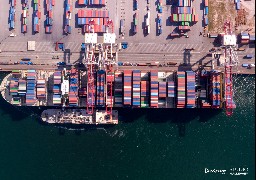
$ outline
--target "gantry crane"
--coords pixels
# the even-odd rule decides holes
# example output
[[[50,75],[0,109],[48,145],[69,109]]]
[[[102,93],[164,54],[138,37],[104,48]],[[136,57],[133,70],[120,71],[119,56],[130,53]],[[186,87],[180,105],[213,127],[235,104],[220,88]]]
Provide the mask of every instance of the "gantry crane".
[[[113,99],[113,88],[114,74],[112,66],[112,64],[110,63],[106,65],[107,78],[106,79],[107,83],[106,100],[106,110],[107,114],[111,114],[112,115]]]
[[[92,43],[90,48],[89,46],[87,49],[86,58],[87,76],[87,103],[86,101],[87,107],[87,113],[89,114],[93,114],[94,110],[95,102],[95,66],[94,49],[94,44]],[[91,29],[94,25],[94,21],[90,21],[89,24],[89,34],[91,31]],[[92,32],[93,34],[94,32],[94,27]]]
[[[112,20],[110,18],[107,22],[107,26],[110,27],[111,27],[111,33],[114,33],[114,25]]]
[[[232,43],[231,44],[232,36],[234,37],[234,35],[232,35],[231,23],[230,21],[226,21],[224,24],[224,29],[225,33],[224,38],[227,37],[227,40],[230,36],[229,42],[225,43],[224,41],[224,47],[225,47],[224,51],[225,63],[225,99],[226,103],[225,106],[226,110],[226,114],[227,116],[231,116],[233,113],[233,108],[235,108],[235,105],[233,101],[233,87],[232,74],[233,74],[232,70],[233,66],[237,66],[238,62],[238,59],[235,53],[234,52],[233,48],[236,42]],[[225,40],[226,39],[222,40],[225,41]]]

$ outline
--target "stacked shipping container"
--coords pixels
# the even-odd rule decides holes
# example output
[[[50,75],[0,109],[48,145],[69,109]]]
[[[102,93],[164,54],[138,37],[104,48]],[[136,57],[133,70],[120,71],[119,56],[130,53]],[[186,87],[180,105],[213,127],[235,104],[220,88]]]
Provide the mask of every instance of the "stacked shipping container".
[[[131,106],[131,92],[132,90],[131,85],[132,75],[132,71],[130,70],[124,70],[124,80],[123,84],[124,86],[124,90],[123,99],[124,97],[123,105],[127,106]]]
[[[115,74],[114,90],[114,101],[115,107],[122,107],[123,103],[123,96],[122,98],[123,94],[123,76],[122,72],[118,71],[116,71]]]
[[[29,106],[33,106],[36,102],[37,101],[36,96],[36,71],[34,70],[28,70],[27,73],[27,86],[26,101],[26,105]]]
[[[78,25],[84,27],[84,32],[89,32],[89,22],[93,21],[94,25],[90,26],[94,29],[94,32],[106,32],[106,28],[107,22],[109,18],[109,11],[105,10],[78,10]]]
[[[61,74],[62,76],[61,71],[57,70],[56,70],[53,75],[54,84],[53,87],[53,105],[61,105],[62,101],[61,103]]]
[[[212,77],[211,81],[212,79],[212,93],[210,97],[211,97],[212,102],[212,106],[215,108],[219,108],[221,100],[220,89],[220,74],[216,73],[214,73],[213,75],[212,73],[211,79]]]
[[[105,6],[106,5],[106,1],[105,3],[106,0],[78,0],[78,4],[81,5],[96,5]]]
[[[69,96],[69,106],[78,106],[78,81],[79,83],[78,76],[78,70],[73,68],[73,69],[70,70],[70,81]]]
[[[204,25],[207,26],[208,24],[208,0],[204,0],[204,7],[205,5],[204,10]]]
[[[39,20],[41,19],[40,4],[40,0],[33,0],[34,5],[33,20],[33,30],[35,33],[39,33],[39,29],[40,25]]]
[[[105,88],[105,71],[103,70],[99,70],[97,73],[97,82],[96,91],[97,89],[96,104],[98,106],[104,106],[105,104],[105,93],[104,88],[105,90],[104,86]]]
[[[185,72],[177,72],[177,83],[178,81],[177,90],[177,108],[185,108],[185,102],[186,104],[185,99]]]
[[[113,107],[114,99],[113,100],[114,94],[114,86],[113,88],[114,82],[114,73],[112,72],[108,72],[107,75],[107,92],[106,103],[108,107]]]
[[[46,21],[45,25],[46,24],[45,28],[45,32],[48,33],[52,33],[53,17],[52,19],[53,13],[53,7],[55,3],[54,4],[54,0],[46,0],[46,8],[47,12],[46,17]]]
[[[18,95],[18,85],[19,87],[18,80],[19,82],[18,78],[12,78],[9,85],[10,89],[10,95],[14,96]]]
[[[10,25],[10,29],[14,29],[15,27],[15,15],[16,9],[15,11],[16,4],[16,0],[12,0],[10,1],[11,5],[9,13],[9,21],[8,21]]]
[[[189,108],[195,108],[195,73],[192,71],[186,71],[187,86],[186,88],[187,92],[186,107]]]
[[[250,40],[250,37],[248,32],[241,32],[241,44],[248,44]]]
[[[141,71],[139,70],[133,70],[133,96],[132,95],[133,100],[132,101],[133,107],[140,107],[140,93],[141,85],[140,87],[141,75]]]
[[[26,95],[26,80],[24,80],[20,79],[18,83],[19,83],[18,92],[19,96],[23,96]]]
[[[23,0],[22,3],[22,16],[21,31],[23,33],[27,33],[27,24],[28,20],[27,18],[29,11],[28,12],[29,7],[28,0]]]
[[[158,108],[158,71],[153,71],[153,69],[150,73],[150,107],[153,108]]]
[[[149,81],[141,81],[141,107],[145,108],[143,107],[148,108],[149,106],[149,91],[150,93],[149,86]]]
[[[159,108],[164,108],[166,107],[166,103],[167,91],[166,91],[167,89],[166,82],[162,81],[163,82],[159,82],[159,97],[158,104]]]
[[[171,21],[174,22],[181,22],[181,26],[179,26],[179,29],[182,30],[189,30],[190,28],[190,23],[193,22],[197,22],[198,20],[198,14],[196,14],[195,10],[196,9],[191,7],[191,0],[178,0],[178,6],[172,8],[172,14],[170,18]]]
[[[37,82],[37,98],[40,99],[45,99],[46,97],[46,86],[45,79],[38,79]]]
[[[68,34],[71,34],[72,27],[71,26],[71,20],[72,8],[72,4],[71,0],[65,0],[65,21],[64,28],[64,32]]]
[[[168,81],[167,85],[168,83],[168,91],[167,94],[168,92],[168,97],[175,97],[175,86],[174,81]]]

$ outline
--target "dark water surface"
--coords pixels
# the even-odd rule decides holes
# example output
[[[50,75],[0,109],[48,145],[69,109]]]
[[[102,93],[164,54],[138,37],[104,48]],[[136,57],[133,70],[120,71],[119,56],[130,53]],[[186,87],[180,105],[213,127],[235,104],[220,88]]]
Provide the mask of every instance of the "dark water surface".
[[[246,179],[251,180],[255,179],[255,100],[255,76],[235,76],[235,87],[236,91],[235,98],[238,106],[232,117],[227,118],[224,111],[196,111],[176,110],[164,111],[142,110],[128,111],[122,110],[120,122],[117,126],[106,128],[74,130],[69,130],[41,124],[37,119],[38,110],[34,108],[15,108],[0,98],[0,180],[28,180],[61,179],[74,180],[79,179],[112,180],[116,179],[149,180],[192,180],[211,179],[215,180],[228,179]],[[231,168],[248,168],[248,175],[230,176]],[[205,168],[210,169],[227,170],[226,174],[216,173],[205,173]]]

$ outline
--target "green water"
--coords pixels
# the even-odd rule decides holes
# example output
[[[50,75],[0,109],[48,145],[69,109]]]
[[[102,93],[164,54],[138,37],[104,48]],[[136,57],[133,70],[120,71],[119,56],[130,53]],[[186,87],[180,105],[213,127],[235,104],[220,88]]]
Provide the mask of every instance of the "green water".
[[[255,110],[255,93],[255,76],[237,76],[235,82],[237,108],[231,118],[227,118],[223,111],[210,112],[206,111],[148,111],[142,110],[121,112],[121,121],[117,126],[101,129],[68,130],[42,124],[36,119],[37,110],[28,108],[17,109],[8,104],[1,98],[0,103],[0,180],[33,180],[56,179],[78,180],[82,179],[109,180],[119,179],[146,180],[192,180],[211,179],[215,180],[222,179],[246,179],[251,180],[255,179]],[[248,168],[248,175],[233,176],[229,174],[229,168]],[[227,169],[226,175],[218,173],[205,174],[205,168],[212,169]]]

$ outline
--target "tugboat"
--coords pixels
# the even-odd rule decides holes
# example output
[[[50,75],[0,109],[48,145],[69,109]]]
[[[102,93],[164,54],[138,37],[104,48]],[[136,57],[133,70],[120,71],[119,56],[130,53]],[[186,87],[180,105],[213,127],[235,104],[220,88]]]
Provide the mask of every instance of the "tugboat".
[[[48,109],[43,111],[41,117],[42,121],[51,124],[93,124],[97,125],[98,124],[118,124],[118,111],[114,110],[113,109],[112,114],[109,114],[105,111],[101,110],[96,111],[94,114],[88,114],[85,109],[64,109],[66,110],[60,109]]]

